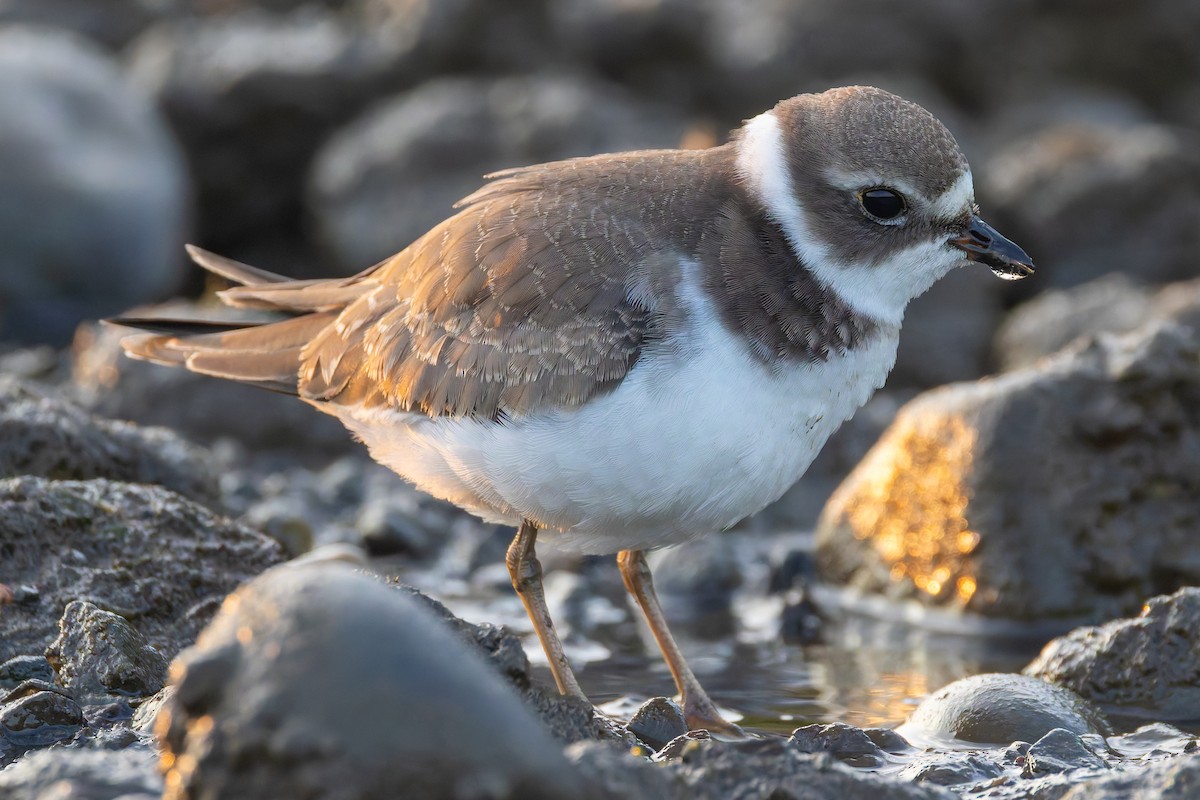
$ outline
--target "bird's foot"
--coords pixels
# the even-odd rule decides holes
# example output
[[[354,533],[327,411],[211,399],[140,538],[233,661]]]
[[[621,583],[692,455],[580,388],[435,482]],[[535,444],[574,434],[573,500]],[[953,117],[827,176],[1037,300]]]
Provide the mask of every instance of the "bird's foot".
[[[719,738],[726,739],[745,739],[750,737],[737,725],[724,719],[713,702],[706,695],[699,698],[684,697],[682,705],[685,719],[689,730],[704,730]]]

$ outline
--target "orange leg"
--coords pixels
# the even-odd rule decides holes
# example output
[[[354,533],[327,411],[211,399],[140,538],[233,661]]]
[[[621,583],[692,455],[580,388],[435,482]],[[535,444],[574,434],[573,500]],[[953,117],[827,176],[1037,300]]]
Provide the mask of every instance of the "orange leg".
[[[711,732],[737,736],[744,735],[739,727],[724,720],[688,665],[670,632],[653,586],[652,576],[643,551],[637,550],[625,550],[618,553],[617,560],[626,588],[638,603],[663,654],[679,691],[685,718],[690,729],[704,729]]]
[[[535,554],[537,527],[526,519],[521,525],[506,554],[506,562],[513,586],[524,605],[548,659],[551,670],[561,694],[577,696],[585,699],[568,661],[551,619],[544,595],[541,566]]]

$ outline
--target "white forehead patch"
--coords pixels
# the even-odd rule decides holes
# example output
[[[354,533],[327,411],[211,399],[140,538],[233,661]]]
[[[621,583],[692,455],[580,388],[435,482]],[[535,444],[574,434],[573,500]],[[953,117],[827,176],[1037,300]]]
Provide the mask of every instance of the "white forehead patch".
[[[968,170],[959,176],[957,180],[931,204],[931,213],[937,219],[953,219],[961,216],[963,212],[970,209],[974,202],[974,191],[972,173]]]

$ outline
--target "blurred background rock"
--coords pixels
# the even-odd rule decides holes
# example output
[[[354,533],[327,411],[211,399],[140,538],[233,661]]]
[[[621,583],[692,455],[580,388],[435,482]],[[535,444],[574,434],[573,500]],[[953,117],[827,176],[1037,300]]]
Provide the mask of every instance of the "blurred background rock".
[[[336,424],[290,400],[125,360],[97,317],[181,295],[192,299],[171,313],[196,313],[209,287],[183,257],[184,240],[284,274],[304,276],[354,273],[402,247],[441,218],[491,170],[591,153],[646,147],[704,147],[723,141],[727,131],[786,96],[852,83],[873,83],[922,103],[949,124],[972,160],[983,215],[1032,254],[1040,272],[1018,286],[994,280],[983,271],[962,270],[936,285],[909,313],[895,371],[881,395],[837,435],[798,488],[750,524],[768,529],[812,527],[826,499],[913,395],[928,388],[1029,364],[1083,334],[1130,330],[1161,317],[1192,326],[1200,230],[1200,5],[1190,0],[935,1],[833,0],[0,0],[0,343],[0,370],[59,383],[82,405],[101,415],[173,427],[199,442],[231,435],[252,452],[304,445],[320,459],[348,451],[348,439]],[[64,346],[74,336],[74,351],[16,349],[18,345]]]

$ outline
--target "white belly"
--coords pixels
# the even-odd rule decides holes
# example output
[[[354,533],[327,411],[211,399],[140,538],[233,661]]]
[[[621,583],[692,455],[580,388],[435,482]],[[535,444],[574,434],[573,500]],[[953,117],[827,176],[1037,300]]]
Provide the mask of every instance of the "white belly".
[[[576,409],[551,411],[498,423],[395,412],[344,411],[338,415],[370,448],[372,456],[421,488],[487,519],[515,524],[525,517],[537,522],[546,536],[582,553],[604,553],[670,544],[729,526],[778,498],[801,476],[831,434],[880,387],[894,363],[897,339],[891,330],[855,352],[826,363],[791,365],[776,373],[759,363],[721,324],[706,297],[685,285],[680,294],[688,309],[691,332],[686,345],[648,350],[616,389]]]

